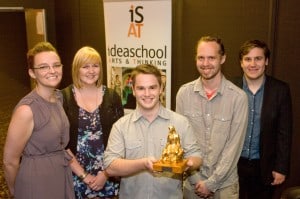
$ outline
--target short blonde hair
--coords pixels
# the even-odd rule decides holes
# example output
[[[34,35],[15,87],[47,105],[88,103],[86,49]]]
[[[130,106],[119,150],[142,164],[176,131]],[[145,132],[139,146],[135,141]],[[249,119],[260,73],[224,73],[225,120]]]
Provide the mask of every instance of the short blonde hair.
[[[102,85],[103,81],[103,73],[102,60],[100,54],[93,48],[88,46],[84,46],[77,51],[74,57],[72,65],[72,77],[73,83],[75,87],[80,88],[82,87],[82,84],[80,80],[79,73],[80,68],[85,64],[92,62],[94,62],[99,63],[100,71],[99,77],[97,82],[95,86],[99,87]]]

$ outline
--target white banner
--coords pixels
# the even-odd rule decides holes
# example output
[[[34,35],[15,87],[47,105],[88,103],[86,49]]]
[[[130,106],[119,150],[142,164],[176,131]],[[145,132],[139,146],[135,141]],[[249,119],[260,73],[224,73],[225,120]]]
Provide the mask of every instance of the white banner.
[[[135,109],[135,99],[132,95],[130,73],[133,68],[140,64],[151,64],[156,66],[162,71],[164,92],[161,97],[161,101],[164,106],[170,108],[171,85],[171,36],[172,32],[171,0],[147,0],[141,1],[104,0],[104,10],[106,46],[107,70],[107,74],[108,86],[115,89],[121,95],[124,108]]]

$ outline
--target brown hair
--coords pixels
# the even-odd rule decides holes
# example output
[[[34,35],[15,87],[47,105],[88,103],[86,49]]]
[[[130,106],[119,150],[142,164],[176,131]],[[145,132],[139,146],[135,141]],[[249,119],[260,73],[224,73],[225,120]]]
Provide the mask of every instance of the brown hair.
[[[161,73],[159,69],[155,66],[150,64],[143,64],[136,66],[131,73],[133,87],[135,85],[136,77],[139,74],[153,74],[157,79],[160,86],[161,86],[162,83],[161,78]]]
[[[43,52],[47,52],[51,51],[56,53],[59,56],[56,49],[55,49],[51,43],[47,42],[39,42],[32,48],[27,52],[27,65],[29,69],[33,69],[35,64],[34,61],[35,56],[40,53]]]
[[[265,59],[269,59],[270,55],[271,54],[269,49],[266,43],[260,40],[249,40],[242,44],[241,48],[240,46],[239,55],[239,60],[241,61],[245,55],[249,53],[253,48],[259,48],[263,49],[264,53]]]

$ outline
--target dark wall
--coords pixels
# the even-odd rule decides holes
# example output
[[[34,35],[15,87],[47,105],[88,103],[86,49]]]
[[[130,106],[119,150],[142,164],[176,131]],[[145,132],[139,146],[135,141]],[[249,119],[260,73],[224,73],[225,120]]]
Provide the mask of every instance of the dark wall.
[[[284,187],[300,185],[300,155],[299,155],[300,137],[300,85],[299,81],[300,77],[300,55],[299,57],[300,49],[300,37],[299,39],[300,31],[300,20],[299,11],[300,7],[297,1],[291,0],[286,0],[278,2],[278,9],[276,21],[276,32],[273,55],[274,59],[273,70],[272,72],[274,76],[287,82],[290,84],[292,96],[293,104],[294,126],[294,130],[292,148],[291,171],[291,175],[287,183]]]
[[[55,1],[41,0],[35,1],[37,0],[25,0],[27,1],[19,0],[1,0],[0,3],[0,7],[13,7],[28,8],[45,9],[46,11],[46,23],[47,27],[48,39],[50,41],[54,44],[56,44],[56,38],[55,30],[56,26],[55,25],[55,21],[54,16],[55,18],[54,12],[55,12],[54,8]]]
[[[196,42],[202,35],[215,35],[222,38],[226,49],[227,59],[223,69],[226,76],[236,76],[242,74],[237,59],[238,47],[247,39],[262,39],[268,43],[272,51],[271,63],[268,67],[268,73],[289,83],[291,87],[294,110],[294,129],[291,166],[291,175],[287,182],[279,190],[276,198],[279,198],[280,191],[286,187],[300,185],[300,157],[296,146],[300,145],[300,97],[299,70],[300,61],[299,52],[300,18],[298,14],[300,7],[295,0],[258,0],[244,1],[230,0],[224,1],[208,0],[173,0],[172,7],[173,12],[172,31],[172,90],[171,97],[172,109],[174,109],[176,92],[181,85],[198,77],[194,59]],[[28,8],[46,8],[48,40],[56,45],[64,64],[64,78],[61,87],[68,85],[71,81],[71,65],[74,54],[81,46],[90,45],[96,48],[102,56],[103,62],[106,67],[105,33],[104,25],[103,2],[98,0],[58,0],[54,1],[42,0],[37,1],[31,0],[22,1],[2,0],[0,6],[20,6]],[[106,75],[104,80],[106,83]]]
[[[47,26],[48,40],[55,45],[56,43],[55,34],[54,11],[54,1],[40,0],[41,1],[27,0],[25,2],[18,0],[1,0],[0,3],[0,68],[0,72],[22,83],[26,87],[30,87],[30,80],[29,76],[27,72],[26,53],[28,49],[27,44],[26,29],[25,18],[25,14],[23,9],[30,8],[38,8],[46,10],[46,22]]]
[[[269,22],[273,12],[272,0],[262,1],[257,0],[251,1],[240,1],[230,0],[226,1],[184,0],[179,1],[174,1],[176,5],[175,19],[174,24],[177,25],[177,31],[175,32],[173,37],[181,37],[173,41],[174,51],[177,47],[176,43],[180,41],[180,47],[176,51],[178,60],[174,58],[173,63],[175,67],[173,78],[175,85],[172,89],[172,94],[176,93],[180,85],[185,82],[189,81],[198,77],[198,73],[195,66],[195,45],[200,37],[206,35],[213,35],[222,38],[225,48],[227,56],[223,71],[227,76],[235,76],[239,75],[241,71],[237,59],[237,53],[239,47],[244,40],[255,38],[262,39],[268,42],[272,38],[270,22]]]
[[[30,85],[29,76],[27,75],[26,64],[26,58],[27,46],[26,37],[25,20],[25,16],[24,12],[8,12],[0,11],[0,28],[1,26],[0,33],[0,72],[8,76],[9,78],[14,79],[25,85],[29,87]],[[12,21],[14,24],[13,26],[11,25]]]
[[[90,1],[70,0],[66,0],[62,1],[58,0],[55,7],[56,11],[56,25],[57,29],[56,33],[57,43],[57,47],[59,51],[64,64],[64,78],[61,87],[64,87],[72,82],[71,73],[71,66],[73,57],[77,50],[82,47],[88,45],[93,47],[101,54],[102,58],[103,65],[106,66],[105,41],[104,21],[103,10],[103,6],[102,1],[94,0]],[[104,82],[106,82],[106,75],[104,75]],[[106,68],[104,67],[104,74],[106,74]]]

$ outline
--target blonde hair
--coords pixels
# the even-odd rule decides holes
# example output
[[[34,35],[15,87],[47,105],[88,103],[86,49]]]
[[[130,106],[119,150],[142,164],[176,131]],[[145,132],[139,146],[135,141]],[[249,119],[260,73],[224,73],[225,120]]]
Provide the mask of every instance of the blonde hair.
[[[72,67],[72,77],[73,83],[75,87],[80,88],[82,87],[82,84],[80,80],[79,73],[80,68],[85,64],[92,62],[94,62],[99,63],[100,71],[99,77],[97,81],[96,86],[99,87],[102,85],[103,81],[103,73],[102,60],[100,55],[94,48],[87,46],[80,48],[76,53],[73,60]]]

